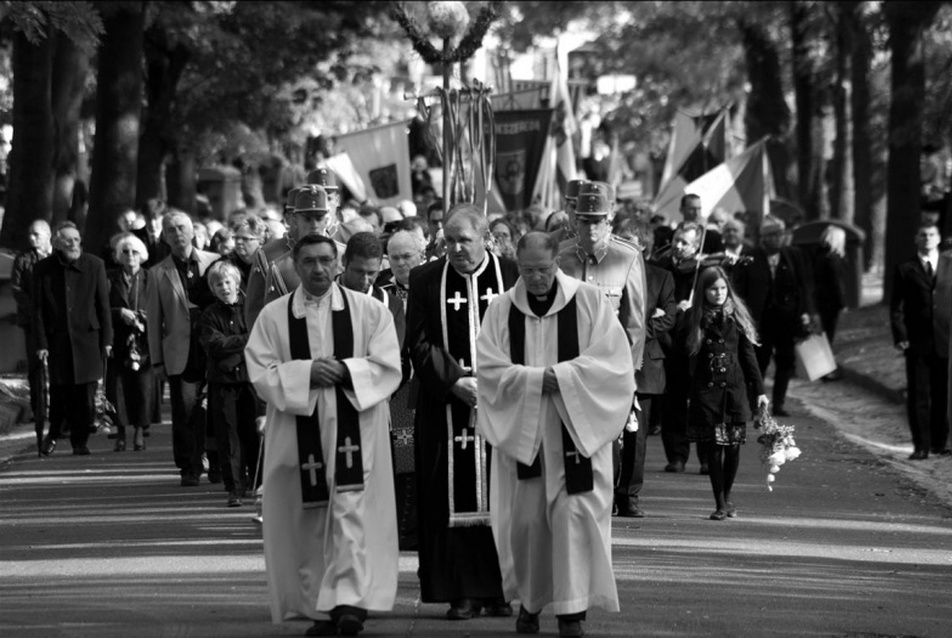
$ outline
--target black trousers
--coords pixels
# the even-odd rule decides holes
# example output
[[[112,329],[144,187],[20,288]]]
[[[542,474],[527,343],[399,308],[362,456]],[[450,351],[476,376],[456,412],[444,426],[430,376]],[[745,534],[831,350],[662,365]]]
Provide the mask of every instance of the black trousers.
[[[775,373],[772,391],[772,403],[775,408],[783,408],[789,383],[795,371],[794,331],[789,318],[765,313],[761,328],[761,345],[755,348],[757,358],[762,376],[766,377],[766,372],[772,358],[775,364]]]
[[[637,395],[641,410],[637,413],[639,427],[636,432],[623,431],[623,442],[618,461],[619,466],[614,492],[615,504],[628,504],[637,508],[640,491],[644,483],[644,466],[646,449],[647,433],[649,426],[650,417],[653,407],[661,407],[655,405],[653,400],[654,395]]]
[[[661,437],[668,463],[687,463],[690,456],[690,443],[687,438],[687,428],[689,415],[690,385],[689,363],[687,357],[671,353],[665,360],[666,390],[662,397],[663,411],[661,426]],[[707,464],[707,445],[699,442],[696,447],[698,459],[701,464]]]
[[[182,476],[190,475],[199,476],[203,473],[202,456],[204,452],[204,442],[206,434],[205,413],[198,404],[200,391],[205,382],[194,383],[184,380],[181,375],[168,377],[172,418],[173,459]]]
[[[934,351],[927,355],[906,351],[907,391],[907,413],[915,451],[927,452],[948,447],[949,425],[947,414],[948,388],[948,359],[937,356]]]
[[[98,382],[80,384],[50,385],[50,427],[48,436],[54,440],[60,437],[64,426],[68,426],[70,442],[74,448],[86,445],[90,434],[90,430],[95,420],[95,394]]]
[[[28,327],[23,327],[25,340],[27,367],[27,377],[29,385],[30,395],[30,406],[36,420],[43,411],[43,418],[49,417],[45,412],[45,406],[41,405],[42,373],[42,364],[37,355],[38,346],[32,330]]]
[[[254,479],[260,443],[256,425],[256,399],[250,384],[217,384],[209,383],[209,416],[214,428],[218,451],[218,457],[224,485],[226,491],[251,488]]]

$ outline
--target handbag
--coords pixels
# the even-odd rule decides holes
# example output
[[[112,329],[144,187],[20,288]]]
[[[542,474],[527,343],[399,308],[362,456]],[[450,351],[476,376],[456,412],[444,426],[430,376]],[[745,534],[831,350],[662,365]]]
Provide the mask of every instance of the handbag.
[[[795,344],[796,367],[798,376],[805,378],[811,382],[815,381],[835,371],[837,367],[830,344],[825,332],[811,334]]]

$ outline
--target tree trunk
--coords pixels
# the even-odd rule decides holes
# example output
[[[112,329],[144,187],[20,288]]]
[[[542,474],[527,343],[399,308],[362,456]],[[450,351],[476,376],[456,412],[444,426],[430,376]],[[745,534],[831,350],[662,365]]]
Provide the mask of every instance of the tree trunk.
[[[142,135],[140,139],[136,202],[139,207],[152,198],[166,199],[164,167],[170,153],[175,147],[175,131],[173,111],[179,81],[190,57],[190,52],[182,45],[170,46],[166,31],[157,23],[147,31],[145,41],[145,53],[147,65],[146,89],[147,105],[142,118]]]
[[[99,64],[97,82],[96,130],[90,191],[90,210],[86,228],[87,246],[103,246],[116,229],[116,217],[123,209],[135,206],[137,162],[142,94],[142,76],[144,9],[143,3],[118,3],[109,11],[103,13],[105,32],[99,48]]]
[[[194,153],[188,150],[180,150],[173,155],[169,164],[167,173],[168,201],[169,205],[185,212],[191,215],[195,215],[195,208],[198,162]]]
[[[891,66],[891,99],[889,113],[889,151],[887,185],[887,218],[885,256],[884,300],[890,299],[895,266],[914,255],[913,239],[920,219],[921,193],[920,161],[923,114],[925,99],[925,78],[923,32],[931,22],[939,8],[940,2],[925,2],[909,3],[894,1],[883,4],[890,34]]]
[[[776,45],[762,26],[742,19],[739,24],[745,50],[746,69],[751,88],[745,115],[745,126],[748,145],[755,143],[765,136],[770,135],[782,138],[787,134],[790,122],[790,113],[784,98],[779,57]]]
[[[851,12],[851,8],[840,2],[837,6],[836,19],[836,45],[835,49],[836,75],[833,90],[833,97],[836,133],[834,142],[830,190],[830,209],[831,217],[852,224],[854,213],[854,194],[851,155],[851,124],[849,95],[851,91],[849,66],[852,44],[851,29],[848,16]]]
[[[12,126],[15,132],[9,157],[8,191],[2,227],[0,231],[0,246],[20,249],[27,248],[28,228],[34,219],[51,219],[53,195],[53,120],[51,104],[51,84],[53,43],[48,37],[34,45],[19,31],[15,31],[12,60],[13,88]]]
[[[854,223],[866,233],[866,239],[864,247],[864,269],[868,270],[872,264],[874,231],[873,224],[873,152],[870,129],[871,106],[870,83],[869,77],[872,48],[869,32],[861,14],[863,2],[848,2],[851,11],[844,11],[843,16],[848,22],[851,33],[850,72],[851,83],[850,102],[852,114],[852,137],[851,141],[854,189]]]
[[[53,164],[54,168],[53,221],[59,221],[69,218],[82,229],[85,221],[85,207],[74,207],[74,188],[79,177],[79,157],[81,121],[80,115],[89,68],[89,56],[70,39],[59,32],[55,38],[55,48],[52,71],[52,108],[54,132]],[[81,184],[76,190],[77,194],[86,191]]]
[[[820,207],[815,195],[818,194],[817,173],[814,169],[814,113],[815,109],[813,60],[809,48],[807,29],[807,20],[808,8],[803,2],[790,2],[791,14],[793,80],[795,94],[796,116],[795,133],[797,160],[797,188],[799,203],[809,216],[815,216]]]

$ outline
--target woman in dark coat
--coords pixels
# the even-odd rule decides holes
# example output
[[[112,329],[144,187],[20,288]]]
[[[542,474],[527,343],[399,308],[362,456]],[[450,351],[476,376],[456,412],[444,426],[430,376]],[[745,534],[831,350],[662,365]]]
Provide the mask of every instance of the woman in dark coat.
[[[691,383],[688,440],[709,443],[708,464],[717,509],[709,518],[720,521],[737,514],[730,492],[739,466],[739,448],[746,439],[746,423],[752,418],[748,387],[756,396],[756,408],[765,409],[768,401],[764,393],[763,381],[754,350],[757,340],[754,324],[742,300],[734,295],[726,272],[721,267],[709,267],[700,274],[694,296],[695,303],[689,310],[686,323],[686,343],[690,357]]]
[[[115,243],[115,257],[120,267],[111,271],[108,276],[110,305],[115,333],[113,357],[110,362],[109,381],[107,389],[119,415],[115,451],[124,451],[126,447],[126,425],[134,428],[133,446],[135,451],[145,450],[144,432],[150,423],[154,390],[154,379],[150,360],[146,330],[147,315],[145,310],[149,291],[149,279],[146,269],[140,266],[148,259],[148,251],[144,243],[134,235],[128,233],[120,236]],[[122,402],[118,401],[120,390],[122,394]]]

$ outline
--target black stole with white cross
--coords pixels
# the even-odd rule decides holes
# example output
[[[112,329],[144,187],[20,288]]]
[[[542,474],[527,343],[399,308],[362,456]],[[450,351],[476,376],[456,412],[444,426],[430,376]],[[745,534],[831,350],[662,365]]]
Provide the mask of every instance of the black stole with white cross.
[[[303,507],[307,509],[326,506],[330,499],[325,470],[325,458],[322,447],[318,411],[319,403],[311,416],[296,416],[296,426]],[[337,410],[337,432],[335,482],[337,492],[359,491],[364,489],[359,418],[359,414],[345,395],[341,385],[335,387]],[[338,311],[331,311],[335,358],[339,360],[352,357],[354,350],[353,326],[346,293],[341,289],[344,307]],[[294,316],[292,308],[294,293],[288,296],[289,345],[292,359],[301,360],[312,360],[305,315],[299,319]]]
[[[449,527],[489,525],[489,447],[475,429],[475,411],[451,395],[446,404],[448,465]],[[489,303],[503,292],[502,272],[498,260],[494,255],[487,253],[486,259],[474,273],[460,275],[448,262],[444,266],[441,291],[441,316],[444,346],[456,362],[471,376],[476,375],[475,364],[476,341],[481,322]]]
[[[583,456],[576,446],[563,421],[560,425],[565,467],[566,487],[569,494],[585,493],[593,490],[593,472],[591,459]],[[558,329],[558,362],[574,359],[579,357],[577,309],[575,296],[557,313]],[[510,339],[510,356],[514,365],[525,365],[525,315],[512,303],[508,319]],[[541,462],[537,454],[531,465],[517,463],[517,477],[521,480],[542,476]]]

